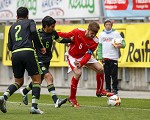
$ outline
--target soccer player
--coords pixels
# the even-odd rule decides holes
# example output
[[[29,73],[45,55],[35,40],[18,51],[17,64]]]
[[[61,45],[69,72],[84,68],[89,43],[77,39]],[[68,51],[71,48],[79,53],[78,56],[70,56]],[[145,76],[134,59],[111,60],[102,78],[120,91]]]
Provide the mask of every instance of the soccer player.
[[[40,51],[40,48],[37,46],[35,46],[36,51],[39,61],[40,67],[42,70],[43,74],[41,75],[42,79],[41,77],[42,80],[45,79],[47,83],[47,88],[55,104],[56,109],[57,108],[61,106],[62,104],[66,103],[67,99],[59,99],[56,94],[55,89],[53,82],[53,77],[51,73],[49,71],[50,61],[52,57],[52,52],[51,50],[54,39],[56,42],[63,43],[70,43],[72,39],[68,38],[68,39],[63,38],[63,39],[59,37],[56,31],[55,30],[55,26],[56,20],[49,16],[47,16],[43,18],[42,23],[42,29],[39,29],[38,32],[41,38],[42,38],[41,40],[46,49],[46,54],[42,54]],[[23,103],[27,105],[28,103],[27,94],[32,88],[33,87],[32,82],[25,88],[20,90],[23,96]]]
[[[22,86],[24,82],[24,76],[25,68],[30,76],[31,76],[33,84],[32,91],[32,106],[30,110],[30,113],[35,114],[41,114],[44,112],[39,109],[38,108],[38,101],[40,97],[40,91],[41,75],[40,75],[42,72],[38,66],[39,66],[37,58],[35,51],[33,47],[33,43],[32,42],[40,48],[40,52],[42,52],[42,54],[45,54],[46,50],[42,44],[41,43],[36,30],[36,25],[33,19],[28,19],[28,14],[29,12],[27,8],[25,7],[21,7],[17,9],[17,21],[10,27],[8,37],[8,48],[11,52],[12,50],[12,66],[15,79],[15,83],[10,85],[6,91],[4,92],[3,96],[0,96],[0,110],[4,113],[8,112],[7,111],[6,106],[6,102],[10,96]]]
[[[68,99],[68,100],[72,105],[74,107],[78,108],[80,107],[79,103],[78,103],[76,98],[77,86],[82,73],[82,67],[85,66],[92,69],[97,73],[103,73],[103,67],[97,60],[92,57],[93,52],[94,52],[98,45],[98,41],[99,41],[96,35],[98,32],[100,28],[99,24],[96,22],[91,22],[90,24],[89,22],[88,29],[86,30],[77,28],[67,33],[62,32],[58,32],[59,36],[66,38],[70,38],[70,37],[74,36],[73,41],[74,42],[70,43],[68,52],[65,54],[67,58],[67,62],[69,66],[68,73],[73,70],[74,74],[72,78],[70,90],[70,95]]]
[[[112,29],[113,23],[110,19],[106,19],[104,23],[104,25],[105,29],[100,33],[99,37],[98,54],[98,59],[103,61],[104,67],[105,78],[106,84],[106,90],[107,92],[111,92],[111,78],[112,80],[112,91],[114,94],[118,94],[118,82],[117,78],[118,74],[118,66],[119,50],[121,48],[125,48],[125,42],[121,36],[119,32],[114,29]],[[115,38],[119,39],[121,42],[117,44],[113,44],[115,43],[113,42]]]

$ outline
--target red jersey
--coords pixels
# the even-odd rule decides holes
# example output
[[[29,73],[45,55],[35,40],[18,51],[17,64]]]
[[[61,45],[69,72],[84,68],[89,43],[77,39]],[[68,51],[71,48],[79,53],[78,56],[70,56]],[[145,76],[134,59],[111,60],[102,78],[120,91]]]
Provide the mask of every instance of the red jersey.
[[[75,58],[77,58],[77,59],[82,57],[86,54],[88,50],[92,50],[94,52],[98,45],[98,41],[99,41],[97,37],[93,38],[94,39],[90,38],[87,38],[85,35],[86,30],[77,28],[67,33],[62,32],[58,32],[58,35],[63,38],[72,38],[70,37],[74,36],[73,42],[71,43],[70,43],[68,52],[69,54],[70,55]]]

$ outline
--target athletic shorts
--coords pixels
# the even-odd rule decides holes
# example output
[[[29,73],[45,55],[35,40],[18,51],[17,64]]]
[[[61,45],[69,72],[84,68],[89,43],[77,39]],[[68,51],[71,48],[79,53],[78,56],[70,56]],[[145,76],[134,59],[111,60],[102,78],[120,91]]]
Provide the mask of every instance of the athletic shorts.
[[[34,50],[33,51],[29,50],[22,50],[24,51],[13,52],[12,55],[12,66],[15,79],[16,78],[22,78],[24,75],[25,69],[26,69],[29,75],[29,76],[38,75],[36,74],[41,74],[42,72],[39,65],[38,61],[37,56]]]
[[[72,57],[72,56],[68,54],[66,55],[65,53],[66,57],[66,62],[68,63],[69,69],[68,67],[68,72],[67,73],[71,72],[75,67],[76,67],[74,63],[76,61],[74,60],[81,61],[83,57],[82,57],[78,59]],[[90,63],[97,63],[98,62],[95,58],[91,57],[87,63],[87,64]]]
[[[50,62],[42,63],[44,62],[39,62],[40,67],[42,71],[42,75],[44,75],[49,72],[49,70]]]

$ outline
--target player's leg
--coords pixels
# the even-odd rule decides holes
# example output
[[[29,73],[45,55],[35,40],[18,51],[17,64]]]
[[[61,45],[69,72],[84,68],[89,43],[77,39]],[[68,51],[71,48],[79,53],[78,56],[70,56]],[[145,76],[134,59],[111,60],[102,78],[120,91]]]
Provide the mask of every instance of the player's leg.
[[[47,88],[50,94],[50,95],[52,98],[55,104],[56,109],[57,108],[62,106],[61,105],[66,103],[67,99],[59,99],[56,94],[55,87],[53,83],[53,78],[50,72],[47,72],[44,76],[45,81],[46,79],[47,84]]]
[[[94,59],[92,57],[86,65],[87,67],[94,70],[95,72],[96,70],[96,79],[97,83],[96,94],[98,97],[101,97],[101,94],[103,89],[104,79],[103,68],[102,64],[101,64],[96,60]]]
[[[81,75],[82,74],[81,69],[82,68],[76,68],[76,66],[73,70],[74,74],[74,76],[72,77],[70,89],[70,95],[68,99],[70,103],[71,103],[73,107],[79,108],[80,106],[77,101],[76,96],[78,83]]]
[[[68,99],[68,101],[73,105],[71,106],[75,107],[79,108],[80,106],[77,101],[76,98],[77,88],[79,80],[81,76],[82,72],[81,68],[78,68],[74,65],[75,59],[70,56],[68,56],[67,59],[69,61],[67,61],[69,65],[69,67],[73,70],[74,74],[74,76],[72,77],[70,89],[70,95]]]
[[[114,94],[118,94],[118,61],[114,60],[112,60],[111,65],[111,70],[112,82],[112,86]]]
[[[96,94],[97,97],[100,97],[103,89],[104,81],[104,73],[96,73],[96,79],[97,83]]]
[[[107,92],[111,92],[111,69],[110,62],[111,64],[110,60],[105,60],[104,62],[103,60],[104,66],[104,72],[105,76],[106,88]]]
[[[96,96],[97,95],[99,97],[104,96],[108,96],[108,97],[113,95],[113,93],[107,92],[107,91],[103,89],[104,79],[103,68],[102,64],[101,64],[96,60],[92,58],[91,58],[86,65],[87,67],[92,69],[96,72],[97,76],[96,77],[98,86],[97,84]]]
[[[28,95],[27,95],[30,90],[32,90],[32,85],[33,85],[31,81],[30,84],[24,88],[19,90],[21,91],[20,92],[22,96],[22,100],[25,105],[28,105]]]
[[[41,114],[44,112],[39,109],[38,108],[38,102],[40,97],[41,83],[41,75],[39,75],[43,73],[42,72],[39,65],[37,57],[35,52],[32,51],[28,53],[28,58],[31,58],[27,60],[25,60],[26,64],[26,69],[29,75],[31,76],[32,80],[32,106],[30,110],[30,113],[35,114]]]
[[[4,93],[3,96],[0,97],[0,108],[3,113],[6,113],[7,111],[6,106],[6,102],[9,97],[23,85],[24,81],[23,77],[25,69],[24,70],[24,66],[22,62],[21,54],[19,53],[13,53],[12,58],[12,66],[15,79],[15,83],[10,85]]]

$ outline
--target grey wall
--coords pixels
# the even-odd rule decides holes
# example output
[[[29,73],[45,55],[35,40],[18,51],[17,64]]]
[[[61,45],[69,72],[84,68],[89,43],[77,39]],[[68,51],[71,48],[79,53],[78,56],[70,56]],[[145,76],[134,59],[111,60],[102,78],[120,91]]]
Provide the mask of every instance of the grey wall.
[[[125,90],[150,90],[150,69],[140,68],[119,68],[119,72],[118,77],[120,81],[119,82],[119,88]],[[57,87],[70,87],[71,77],[72,79],[72,73],[71,73],[67,75],[67,68],[63,68],[58,67],[54,68],[50,68],[50,71],[54,78],[54,85]],[[96,83],[95,72],[92,70],[84,68],[83,71],[83,73],[79,83],[78,87],[83,88],[90,88],[95,89],[96,87]],[[7,86],[14,82],[14,79],[11,67],[3,66],[2,62],[0,60],[0,86]],[[32,78],[28,77],[27,73],[25,73],[25,80],[24,85],[26,85],[30,83],[31,79]],[[42,86],[46,87],[47,86],[45,81],[43,81]]]

